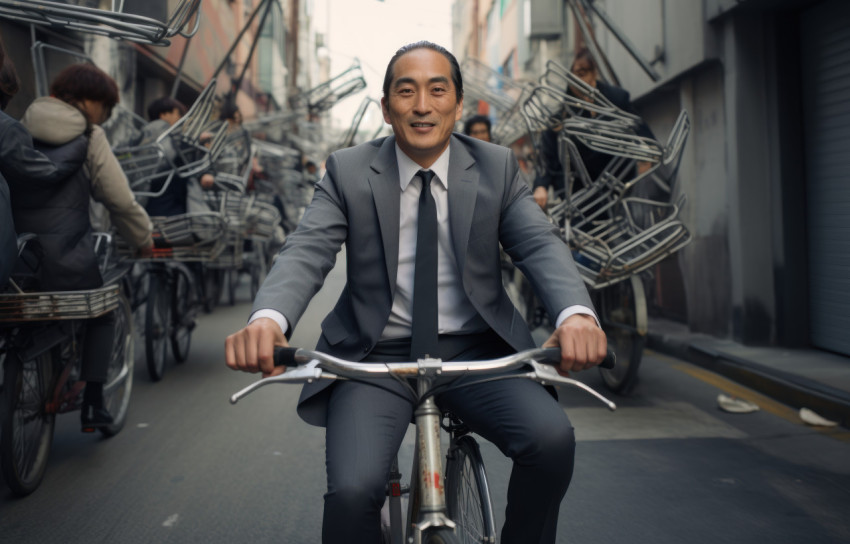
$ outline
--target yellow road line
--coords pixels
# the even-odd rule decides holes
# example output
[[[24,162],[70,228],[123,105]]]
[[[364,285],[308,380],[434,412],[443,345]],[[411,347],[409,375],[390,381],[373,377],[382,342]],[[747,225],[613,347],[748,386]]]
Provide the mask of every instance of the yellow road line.
[[[841,441],[850,443],[850,433],[839,426],[832,428],[808,426],[800,418],[798,411],[769,397],[708,370],[702,368],[689,363],[684,363],[679,360],[651,350],[646,350],[651,356],[664,362],[676,370],[682,372],[713,386],[733,396],[753,402],[759,406],[762,410],[782,418],[796,425],[804,426]]]

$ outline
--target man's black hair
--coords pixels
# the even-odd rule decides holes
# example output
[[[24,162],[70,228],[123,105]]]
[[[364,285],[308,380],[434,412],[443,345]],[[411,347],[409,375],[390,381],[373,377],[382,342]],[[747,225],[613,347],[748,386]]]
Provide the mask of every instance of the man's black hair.
[[[383,94],[385,99],[388,99],[389,95],[390,86],[392,82],[394,65],[399,58],[407,53],[417,49],[428,49],[440,53],[450,62],[451,68],[451,75],[456,91],[456,97],[458,102],[463,98],[463,83],[460,68],[457,60],[454,55],[443,47],[434,43],[427,41],[420,41],[406,45],[399,49],[390,60],[387,67],[383,84]]]
[[[171,97],[162,97],[151,102],[147,109],[148,118],[152,121],[159,119],[162,114],[170,113],[177,108],[182,116],[187,110],[186,106],[181,102]]]
[[[482,123],[486,125],[488,134],[491,134],[491,129],[492,125],[491,121],[489,117],[484,115],[474,115],[465,122],[463,131],[465,135],[470,135],[473,126],[476,124]]]
[[[230,120],[235,119],[236,113],[240,111],[236,104],[235,100],[226,100],[222,105],[220,112],[219,119],[222,120]]]
[[[593,71],[598,73],[598,65],[593,56],[590,50],[586,47],[580,47],[576,52],[573,61],[571,65],[571,71],[577,62],[581,60],[585,60]]]

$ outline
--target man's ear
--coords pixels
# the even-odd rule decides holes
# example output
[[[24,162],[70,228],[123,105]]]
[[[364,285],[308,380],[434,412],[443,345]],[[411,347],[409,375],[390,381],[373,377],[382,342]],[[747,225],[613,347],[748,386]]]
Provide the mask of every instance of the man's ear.
[[[390,124],[391,124],[391,120],[390,120],[388,108],[387,99],[386,97],[382,97],[380,102],[383,116],[385,123]]]
[[[456,107],[456,114],[455,121],[459,121],[461,119],[463,111],[463,97],[462,95]]]

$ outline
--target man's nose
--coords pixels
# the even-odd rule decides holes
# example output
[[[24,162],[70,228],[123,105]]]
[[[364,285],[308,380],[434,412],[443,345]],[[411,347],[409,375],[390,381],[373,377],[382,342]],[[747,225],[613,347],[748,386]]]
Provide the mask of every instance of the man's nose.
[[[426,114],[431,112],[430,98],[426,92],[421,92],[416,95],[416,99],[414,105],[414,113],[422,115]]]

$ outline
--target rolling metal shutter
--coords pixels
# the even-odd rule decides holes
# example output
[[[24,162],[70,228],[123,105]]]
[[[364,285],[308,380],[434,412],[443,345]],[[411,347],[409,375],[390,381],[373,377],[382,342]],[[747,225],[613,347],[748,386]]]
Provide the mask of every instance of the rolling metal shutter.
[[[809,256],[810,332],[812,345],[850,356],[850,3],[845,0],[830,0],[805,11],[802,18],[802,69],[804,94],[806,178]]]

